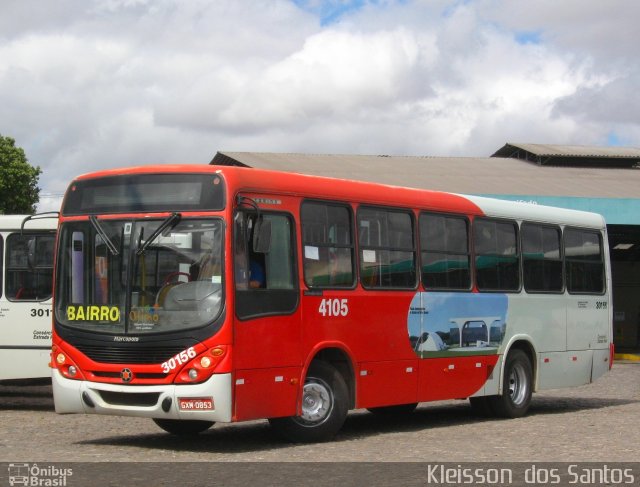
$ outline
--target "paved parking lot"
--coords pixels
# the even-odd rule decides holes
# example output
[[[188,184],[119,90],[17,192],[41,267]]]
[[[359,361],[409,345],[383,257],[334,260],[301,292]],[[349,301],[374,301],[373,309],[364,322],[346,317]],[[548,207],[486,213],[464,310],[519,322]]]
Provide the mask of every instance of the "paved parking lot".
[[[548,391],[534,395],[530,413],[526,418],[511,420],[473,418],[468,401],[451,401],[421,404],[415,413],[399,419],[384,419],[361,410],[351,412],[342,431],[334,441],[320,445],[292,445],[274,437],[266,421],[218,425],[196,438],[185,439],[169,436],[147,419],[83,415],[58,415],[54,413],[50,386],[42,385],[22,387],[0,385],[0,462],[100,462],[129,461],[133,462],[266,461],[308,462],[323,461],[351,462],[355,461],[484,462],[512,461],[541,462],[567,461],[626,462],[640,460],[640,363],[617,363],[609,374],[592,384],[576,388]]]

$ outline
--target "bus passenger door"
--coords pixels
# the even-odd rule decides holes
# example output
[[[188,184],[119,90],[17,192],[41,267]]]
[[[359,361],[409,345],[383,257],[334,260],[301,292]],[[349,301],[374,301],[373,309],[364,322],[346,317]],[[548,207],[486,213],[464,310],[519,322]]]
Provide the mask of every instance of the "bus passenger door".
[[[298,306],[299,297],[295,261],[294,227],[292,218],[284,213],[237,211],[234,218],[234,278],[235,282],[234,379],[235,388],[234,419],[241,420],[295,415],[299,387],[298,382],[301,364],[300,353],[300,322]]]

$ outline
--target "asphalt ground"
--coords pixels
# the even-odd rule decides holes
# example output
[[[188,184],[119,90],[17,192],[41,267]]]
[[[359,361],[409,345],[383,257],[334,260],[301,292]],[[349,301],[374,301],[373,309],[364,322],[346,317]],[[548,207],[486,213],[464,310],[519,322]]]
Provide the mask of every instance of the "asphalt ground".
[[[397,418],[382,418],[363,410],[351,411],[340,434],[331,442],[312,445],[289,444],[275,436],[266,421],[216,425],[201,435],[189,438],[175,437],[163,432],[149,419],[90,415],[55,415],[50,385],[13,386],[0,384],[0,462],[325,462],[638,462],[640,458],[640,362],[615,363],[611,372],[590,385],[535,393],[528,417],[509,420],[479,418],[474,416],[467,401],[447,401],[421,404],[413,414]]]

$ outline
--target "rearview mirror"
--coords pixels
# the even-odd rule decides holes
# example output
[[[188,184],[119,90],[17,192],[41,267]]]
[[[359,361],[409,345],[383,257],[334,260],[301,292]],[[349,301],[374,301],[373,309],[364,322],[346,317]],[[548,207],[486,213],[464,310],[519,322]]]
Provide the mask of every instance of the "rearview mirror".
[[[267,253],[270,251],[271,241],[271,221],[267,220],[260,216],[256,221],[253,234],[253,251],[257,253]]]

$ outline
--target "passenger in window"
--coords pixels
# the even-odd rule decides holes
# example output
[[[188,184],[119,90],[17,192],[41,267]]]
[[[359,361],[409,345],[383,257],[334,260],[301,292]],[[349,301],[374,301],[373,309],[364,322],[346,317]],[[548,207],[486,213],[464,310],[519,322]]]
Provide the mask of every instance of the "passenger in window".
[[[266,278],[263,265],[254,256],[250,259],[249,287],[252,289],[264,288],[266,285]]]

